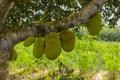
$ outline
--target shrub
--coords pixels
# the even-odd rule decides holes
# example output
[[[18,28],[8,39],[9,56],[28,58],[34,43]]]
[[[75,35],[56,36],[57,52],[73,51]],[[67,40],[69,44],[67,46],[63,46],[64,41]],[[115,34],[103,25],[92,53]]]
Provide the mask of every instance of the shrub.
[[[102,29],[100,34],[98,36],[97,34],[97,38],[98,40],[109,41],[115,41],[119,42],[120,40],[120,27],[111,28],[104,26],[106,27],[102,27],[104,28]],[[78,38],[81,39],[83,39],[81,38],[87,34],[89,34],[87,30],[85,29],[87,28],[83,28],[79,29],[79,31]]]
[[[102,30],[100,35],[98,37],[99,39],[107,41],[120,41],[120,27],[112,28],[105,28],[107,27],[103,28],[103,30]]]

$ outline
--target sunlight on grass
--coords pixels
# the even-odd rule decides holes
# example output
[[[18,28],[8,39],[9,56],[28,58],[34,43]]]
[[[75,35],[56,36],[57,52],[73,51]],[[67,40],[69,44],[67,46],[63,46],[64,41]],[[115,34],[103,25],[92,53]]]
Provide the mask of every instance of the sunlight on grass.
[[[116,65],[114,59],[115,60],[116,60],[120,63],[120,43],[116,42],[111,42],[97,41],[93,39],[86,38],[81,40],[78,40],[76,37],[76,43],[75,48],[73,51],[69,52],[62,51],[61,55],[56,59],[57,60],[52,61],[46,58],[44,54],[43,57],[39,59],[34,58],[32,52],[33,45],[27,48],[23,46],[22,42],[16,45],[15,48],[17,51],[18,55],[17,60],[9,62],[9,65],[10,75],[14,75],[15,77],[26,76],[24,79],[25,80],[33,80],[43,78],[45,77],[45,80],[50,79],[52,75],[53,74],[58,76],[54,77],[54,79],[59,79],[60,77],[66,73],[69,77],[73,75],[74,75],[75,78],[77,74],[80,78],[84,77],[87,79],[95,73],[98,71],[96,70],[104,69],[109,71],[114,72],[114,67],[116,67],[116,71],[120,70],[120,64]],[[72,72],[68,72],[70,73],[69,76],[67,72],[64,71],[68,71],[66,69],[70,70],[72,69],[74,70],[73,74]],[[64,73],[64,74],[61,74],[57,72],[61,69],[62,69]],[[112,65],[110,64],[115,64],[115,65],[110,66]]]

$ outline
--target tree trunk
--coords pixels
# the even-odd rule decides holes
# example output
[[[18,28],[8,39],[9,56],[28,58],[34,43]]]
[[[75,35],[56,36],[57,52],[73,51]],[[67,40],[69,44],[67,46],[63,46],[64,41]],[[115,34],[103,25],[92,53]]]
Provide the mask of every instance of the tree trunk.
[[[22,41],[28,37],[32,35],[36,34],[36,29],[33,27],[24,27],[24,29],[22,28],[18,30],[20,31],[11,31],[13,30],[1,33],[0,34],[0,80],[8,80],[9,76],[8,75],[8,63],[10,55],[10,53],[15,44],[17,44],[17,43]]]
[[[11,51],[6,52],[8,51],[1,51],[0,49],[0,80],[7,80],[8,78],[8,64],[9,52]]]
[[[1,30],[3,27],[5,21],[6,15],[7,17],[8,12],[12,7],[14,3],[15,2],[10,2],[7,0],[0,0],[0,80],[8,80],[9,76],[8,78],[8,61],[10,53],[10,51],[8,50],[6,50],[2,48],[3,44],[2,39],[2,34]]]
[[[0,0],[0,24],[4,24],[6,17],[10,9],[13,7],[14,3],[14,2],[11,1],[13,0],[9,1],[11,0]]]

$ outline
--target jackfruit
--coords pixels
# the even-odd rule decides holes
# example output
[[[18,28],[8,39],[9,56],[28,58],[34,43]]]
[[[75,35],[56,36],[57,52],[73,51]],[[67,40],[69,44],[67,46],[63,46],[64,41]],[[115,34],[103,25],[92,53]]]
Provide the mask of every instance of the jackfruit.
[[[32,36],[28,37],[28,38],[24,40],[23,45],[26,47],[28,47],[34,43],[35,39],[35,37],[33,36]]]
[[[60,37],[62,46],[64,51],[69,52],[73,50],[75,46],[75,37],[74,33],[70,30],[62,30],[64,31],[60,32]]]
[[[13,48],[11,51],[9,61],[12,61],[17,59],[17,51]]]
[[[99,33],[102,28],[102,21],[101,17],[99,13],[96,13],[95,15],[91,17],[89,23],[88,21],[87,28],[88,31],[91,35],[95,35],[99,34]]]
[[[48,59],[53,60],[57,58],[58,58],[59,54],[60,56],[61,50],[61,46],[60,37],[57,33],[53,32],[51,32],[45,36],[45,55]]]
[[[35,42],[33,48],[33,55],[35,58],[39,58],[42,57],[43,54],[45,49],[44,40],[42,37],[37,37],[36,39],[35,37]]]
[[[59,33],[60,34],[60,38],[63,40],[68,40],[74,37],[74,33],[70,30],[64,30]]]

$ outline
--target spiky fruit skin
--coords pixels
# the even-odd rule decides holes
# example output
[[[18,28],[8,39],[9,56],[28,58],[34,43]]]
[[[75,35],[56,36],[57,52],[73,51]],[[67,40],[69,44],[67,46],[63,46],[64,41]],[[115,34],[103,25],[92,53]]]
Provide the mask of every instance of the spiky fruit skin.
[[[12,61],[17,59],[17,51],[13,48],[11,51],[9,61]]]
[[[48,59],[53,60],[57,58],[58,58],[59,54],[60,56],[61,50],[61,45],[60,38],[58,34],[54,32],[51,32],[45,36],[45,55]]]
[[[42,57],[43,54],[45,49],[44,39],[41,37],[37,37],[35,40],[35,42],[33,48],[33,55],[35,58],[39,58]]]
[[[60,37],[62,45],[64,51],[69,52],[73,50],[75,45],[75,37],[74,33],[70,30],[62,30],[64,31],[60,32]]]
[[[66,41],[62,41],[62,46],[64,51],[69,52],[73,50],[75,45],[75,38],[71,38],[71,39]]]
[[[92,35],[96,35],[99,34],[99,33],[102,28],[102,21],[101,17],[99,13],[96,13],[95,15],[91,17],[89,22],[87,26],[87,28],[88,32]]]
[[[35,39],[35,37],[33,36],[32,36],[28,37],[28,38],[24,40],[23,45],[26,47],[28,47],[34,43]]]

